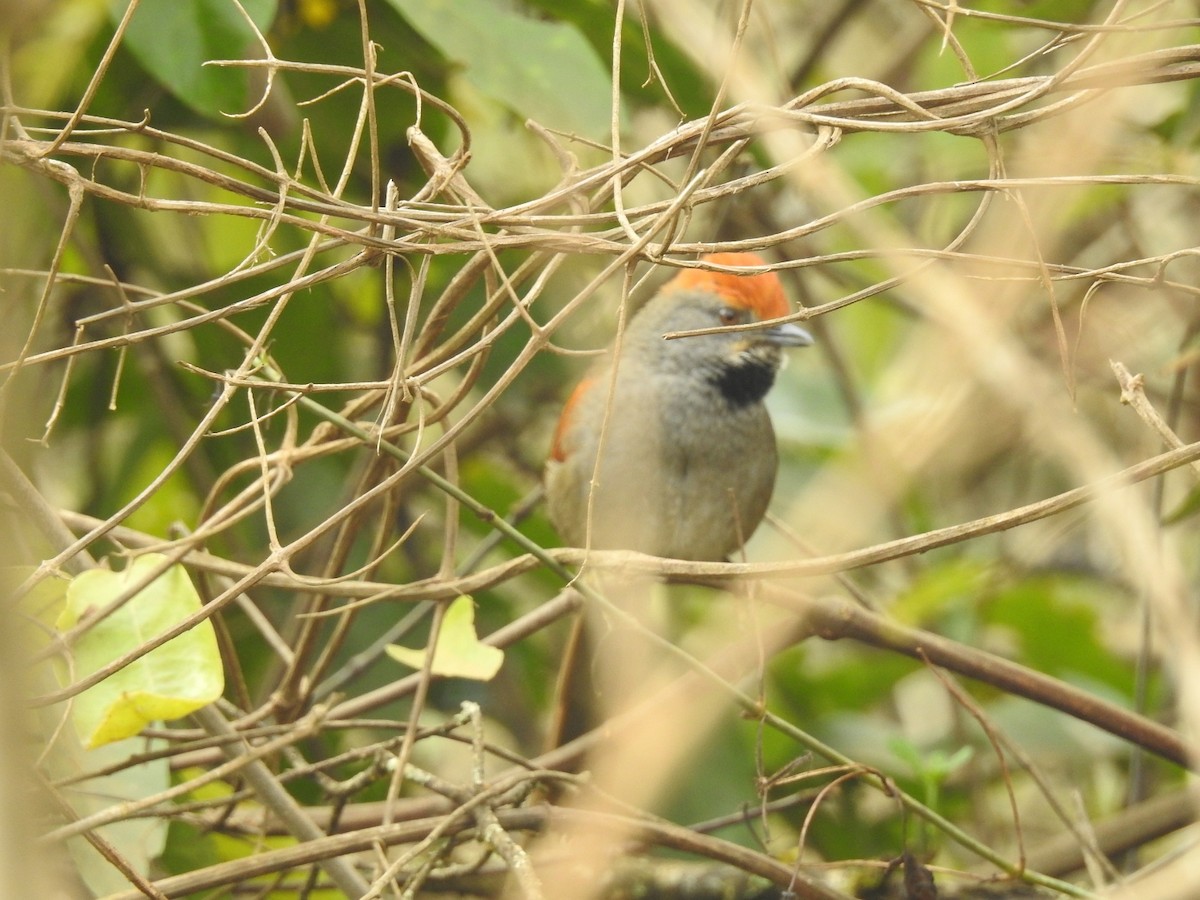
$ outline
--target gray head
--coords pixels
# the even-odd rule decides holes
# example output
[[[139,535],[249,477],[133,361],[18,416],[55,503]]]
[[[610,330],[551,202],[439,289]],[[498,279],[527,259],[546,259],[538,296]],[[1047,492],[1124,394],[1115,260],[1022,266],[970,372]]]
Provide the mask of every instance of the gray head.
[[[743,276],[689,268],[665,285],[636,315],[627,332],[624,354],[636,349],[637,357],[665,374],[699,378],[715,387],[732,406],[760,402],[772,385],[785,347],[800,347],[812,344],[812,337],[803,329],[791,323],[780,323],[759,329],[713,333],[663,340],[667,333],[753,324],[787,315],[790,310],[778,278],[773,272]],[[724,265],[763,265],[762,260],[752,254],[714,254],[704,260]]]

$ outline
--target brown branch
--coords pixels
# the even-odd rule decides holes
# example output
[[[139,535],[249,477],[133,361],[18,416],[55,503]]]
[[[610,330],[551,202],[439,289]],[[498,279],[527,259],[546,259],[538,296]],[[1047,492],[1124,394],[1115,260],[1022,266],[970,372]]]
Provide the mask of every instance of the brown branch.
[[[543,806],[496,810],[498,825],[509,831],[534,831],[559,828],[583,822],[591,827],[606,826],[641,843],[696,854],[731,865],[783,887],[792,884],[793,868],[760,853],[659,820]],[[154,887],[170,898],[240,883],[253,878],[380,846],[389,847],[416,842],[444,824],[444,817],[438,816],[338,834],[280,849],[260,851],[255,855],[155,881]],[[792,888],[801,900],[848,900],[847,896],[827,887],[801,872]],[[453,836],[476,826],[468,817],[446,831]],[[142,895],[135,891],[111,895],[108,900],[138,900]]]
[[[802,612],[820,636],[828,640],[851,639],[934,664],[1066,713],[1147,750],[1182,767],[1200,771],[1195,749],[1178,732],[1061,681],[980,649],[967,646],[935,634],[899,624],[847,601],[824,599],[816,602],[792,599],[781,599],[783,604]],[[772,592],[772,599],[780,598],[783,592]]]
[[[1122,810],[1089,826],[1097,848],[1108,856],[1116,856],[1182,829],[1196,821],[1196,811],[1200,806],[1200,789],[1193,787],[1188,789],[1169,789],[1166,793]],[[1073,834],[1064,834],[1039,843],[1029,851],[1028,865],[1037,870],[1062,877],[1082,868],[1087,858],[1087,851]]]
[[[626,551],[592,551],[564,548],[549,548],[544,551],[551,558],[564,565],[626,570],[660,575],[672,580],[723,586],[737,579],[756,580],[790,577],[812,577],[872,566],[1005,531],[1068,511],[1095,500],[1107,492],[1133,485],[1200,460],[1200,441],[1149,458],[1101,480],[1002,513],[842,553],[776,563],[702,563],[665,559]],[[307,582],[278,571],[258,576],[257,583],[304,592],[319,592],[349,600],[416,602],[426,600],[444,600],[494,587],[541,566],[541,562],[530,555],[519,555],[480,572],[455,578],[433,577],[401,585],[361,581],[331,583],[320,581]],[[234,578],[244,578],[257,569],[200,551],[190,551],[182,560],[190,566]],[[122,541],[136,547],[159,547],[161,540],[118,525],[111,532]],[[93,529],[99,520],[64,509],[59,513],[68,526]]]

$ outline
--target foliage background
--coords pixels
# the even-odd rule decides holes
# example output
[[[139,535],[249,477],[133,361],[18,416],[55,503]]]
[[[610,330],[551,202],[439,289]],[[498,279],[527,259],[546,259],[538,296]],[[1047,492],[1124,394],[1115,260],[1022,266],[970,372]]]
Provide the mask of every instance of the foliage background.
[[[887,865],[904,854],[933,865],[943,894],[1010,877],[1050,894],[1126,889],[1134,896],[1191,896],[1192,802],[1184,772],[1196,730],[1196,369],[1197,25],[1189,2],[751,3],[454,0],[139,3],[117,39],[127,2],[6,5],[3,270],[7,317],[3,395],[8,562],[37,568],[8,609],[13,621],[47,621],[31,582],[154,549],[186,565],[218,630],[227,678],[225,701],[202,717],[154,726],[108,761],[72,747],[65,703],[49,704],[33,758],[12,727],[8,789],[24,800],[30,766],[50,797],[32,816],[57,868],[11,853],[7,874],[103,894],[146,878],[171,897],[246,880],[282,895],[362,882],[389,891],[388,861],[418,847],[403,868],[413,890],[488,891],[525,853],[497,838],[480,873],[453,866],[481,855],[472,832],[416,846],[437,824],[459,827],[476,794],[464,699],[481,704],[487,783],[539,789],[489,798],[508,835],[536,826],[555,838],[526,842],[536,864],[514,891],[560,897],[600,884],[607,847],[632,836],[756,873],[810,897],[903,889]],[[543,755],[575,595],[563,589],[584,559],[557,544],[540,508],[527,509],[558,405],[589,352],[607,346],[623,312],[701,250],[755,248],[775,262],[819,343],[791,361],[771,399],[783,457],[771,524],[753,538],[743,567],[637,563],[672,576],[653,618],[664,639],[720,670],[725,683],[678,695],[610,740]],[[382,653],[385,643],[424,644],[445,600],[471,593],[480,633],[504,642],[507,662],[491,683],[414,676]],[[338,856],[356,867],[313,868],[328,839],[292,825],[244,760],[228,778],[197,782],[223,762],[224,724],[272,746],[259,775],[285,788],[323,833],[419,821],[393,849]],[[84,818],[100,789],[64,773],[128,773],[128,796],[163,800],[123,818],[146,829],[130,840]],[[81,686],[49,672],[45,635],[26,647],[12,628],[5,655],[33,696],[67,697]],[[648,825],[641,810],[681,824],[718,821],[711,844]],[[396,778],[396,755],[443,779],[442,792]],[[81,836],[111,840],[108,857],[54,855]],[[996,674],[987,652],[1049,677],[1035,684]],[[471,508],[518,516],[522,545]],[[592,784],[543,774],[585,758]],[[1042,502],[1099,483],[1080,506]],[[739,597],[706,587],[741,575]],[[1135,487],[1103,480],[1138,465]],[[1106,732],[1086,701],[1109,702]],[[12,848],[34,846],[10,821]],[[461,489],[451,498],[427,473]]]

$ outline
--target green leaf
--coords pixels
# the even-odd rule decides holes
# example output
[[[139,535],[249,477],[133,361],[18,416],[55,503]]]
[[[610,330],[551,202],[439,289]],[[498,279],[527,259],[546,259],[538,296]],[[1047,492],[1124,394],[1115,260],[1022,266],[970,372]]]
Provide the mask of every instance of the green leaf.
[[[216,700],[224,690],[223,670],[213,627],[207,620],[154,650],[80,694],[71,706],[75,726],[85,746],[91,748],[135,735],[150,722],[180,718]],[[84,678],[201,609],[201,601],[183,567],[175,565],[144,588],[111,615],[96,623],[74,645],[74,678]],[[134,560],[122,573],[95,569],[75,577],[66,591],[66,605],[56,624],[63,631],[76,625],[89,611],[101,609],[163,562],[164,556],[148,553]]]
[[[133,15],[125,35],[124,44],[153,77],[175,96],[200,113],[213,117],[242,111],[249,105],[248,72],[242,69],[202,65],[207,60],[240,58],[246,52],[257,52],[254,34],[234,5],[226,0],[144,0]],[[268,28],[275,16],[277,0],[242,0],[242,6],[260,30]],[[129,0],[110,0],[109,7],[113,22],[119,21],[129,5]]]
[[[667,104],[667,90],[687,118],[701,117],[708,112],[713,100],[711,80],[683,49],[673,43],[670,36],[662,31],[653,17],[643,23],[638,15],[628,15],[624,17],[622,43],[621,90],[627,100],[642,105]],[[611,54],[614,34],[613,5],[603,0],[583,0],[566,4],[559,0],[523,0],[523,6],[572,25],[583,35],[606,66]],[[656,73],[651,71],[651,46]]]
[[[504,660],[503,650],[479,642],[474,625],[474,603],[470,597],[462,596],[451,603],[444,615],[438,635],[431,671],[438,675],[488,681],[495,676]],[[416,669],[424,668],[428,648],[412,649],[390,644],[386,649],[390,656],[403,664]]]
[[[969,745],[960,746],[954,753],[948,754],[941,749],[921,750],[908,739],[897,736],[887,741],[888,749],[900,760],[909,766],[915,776],[930,783],[940,783],[969,761],[974,756],[974,748]]]
[[[610,74],[586,39],[570,24],[533,19],[492,0],[389,0],[392,6],[447,59],[462,67],[472,87],[524,117],[534,119],[544,126],[598,137],[608,133],[610,114]]]
[[[21,100],[24,105],[35,108],[50,109],[63,108],[73,79],[78,77],[79,67],[64,64],[64,59],[85,60],[90,44],[108,29],[108,18],[104,3],[93,0],[61,0],[57,3],[37,6],[25,4],[27,10],[38,9],[37,27],[28,30],[23,39],[13,42],[12,82],[21,85]],[[9,6],[14,14],[20,7]]]
[[[1123,655],[1107,646],[1099,610],[1114,607],[1105,605],[1120,601],[1112,588],[1100,580],[1069,575],[1039,575],[1018,581],[997,594],[981,607],[989,624],[1007,626],[1019,641],[1019,658],[1027,665],[1053,676],[1078,682],[1081,677],[1104,684],[1126,698],[1133,695],[1133,675]]]
[[[167,741],[131,738],[86,751],[74,739],[57,741],[50,771],[57,778],[74,778],[84,771],[101,771],[107,774],[72,784],[64,791],[76,815],[85,816],[100,813],[116,805],[139,800],[166,790],[171,784],[170,766],[165,754],[168,748]],[[167,820],[157,817],[140,817],[116,821],[100,827],[97,833],[139,874],[150,880],[155,872],[155,861],[164,848],[167,835]],[[91,890],[90,897],[117,894],[129,888],[129,879],[93,846],[80,836],[66,840],[75,873]],[[165,755],[134,765],[128,764],[133,754],[156,752]]]
[[[985,592],[991,570],[986,563],[969,559],[948,559],[929,566],[921,571],[906,590],[894,601],[892,613],[898,621],[907,624],[919,624],[935,620],[956,606],[969,604]]]

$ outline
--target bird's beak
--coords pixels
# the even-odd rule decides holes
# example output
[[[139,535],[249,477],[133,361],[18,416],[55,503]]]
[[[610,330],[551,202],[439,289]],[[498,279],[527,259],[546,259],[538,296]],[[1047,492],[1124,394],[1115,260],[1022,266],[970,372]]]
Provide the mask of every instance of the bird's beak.
[[[765,341],[783,347],[803,347],[812,345],[814,340],[811,334],[804,329],[792,323],[780,323],[760,333]]]

